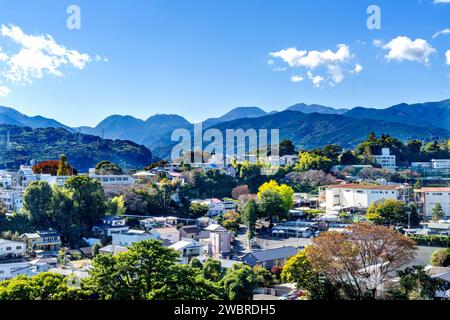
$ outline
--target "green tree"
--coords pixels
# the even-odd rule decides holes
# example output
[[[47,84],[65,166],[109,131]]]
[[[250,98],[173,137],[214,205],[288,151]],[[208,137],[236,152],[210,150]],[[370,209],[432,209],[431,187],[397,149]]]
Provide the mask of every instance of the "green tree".
[[[121,175],[123,172],[121,168],[118,165],[106,160],[105,160],[98,163],[95,168],[96,173],[102,175]]]
[[[57,176],[67,176],[72,175],[71,169],[69,165],[68,164],[66,155],[62,154],[60,157],[60,160],[58,165]]]
[[[106,199],[103,188],[99,182],[86,176],[75,176],[68,179],[65,184],[64,187],[68,192],[73,202],[73,212],[80,224],[80,228],[83,233],[89,232],[97,221],[105,215],[107,207]]]
[[[281,280],[284,282],[292,282],[296,284],[297,288],[306,290],[308,298],[312,300],[341,300],[340,288],[338,284],[334,283],[324,276],[318,273],[312,266],[307,255],[307,251],[301,250],[287,261],[284,266],[281,275]]]
[[[191,203],[189,208],[188,213],[191,218],[197,218],[201,217],[206,216],[209,210],[209,207],[206,205],[200,203],[194,202],[195,203]]]
[[[227,229],[232,232],[237,233],[237,232],[239,228],[240,215],[237,212],[233,211],[227,211],[229,212],[225,212],[223,216],[223,220],[222,225]]]
[[[391,225],[399,223],[403,223],[404,224],[408,222],[407,214],[405,206],[403,202],[393,199],[387,199],[383,201],[372,205],[371,206],[368,211],[369,218],[374,217],[379,220],[378,222],[383,221]]]
[[[209,258],[204,262],[203,267],[203,275],[205,278],[214,282],[218,282],[221,279],[222,275],[222,267],[220,261],[214,260],[210,258]]]
[[[289,155],[293,155],[296,153],[295,148],[295,147],[292,141],[288,139],[285,139],[281,141],[279,145],[279,155],[282,156]]]
[[[449,254],[448,249],[440,249],[435,251],[434,251],[431,257],[431,265],[434,266],[442,267],[445,266],[446,262],[449,258]]]
[[[126,211],[125,203],[125,199],[124,195],[119,195],[121,196],[116,196],[109,200],[107,206],[108,206],[107,213],[114,216],[117,215],[124,215]]]
[[[258,215],[256,201],[252,199],[250,199],[250,200],[246,202],[244,206],[242,211],[241,218],[242,222],[248,227],[248,236],[250,240],[254,237],[256,221],[257,221],[257,213]]]
[[[142,300],[146,299],[167,300],[182,300],[219,299],[218,286],[204,278],[202,270],[190,265],[179,265],[178,260],[179,254],[172,249],[162,246],[161,241],[147,240],[132,244],[126,252],[116,255],[97,255],[93,260],[92,268],[89,272],[90,276],[86,282],[86,287],[91,291],[96,293],[100,299],[113,300]]]
[[[25,190],[23,197],[23,207],[24,211],[28,214],[29,218],[36,227],[48,227],[50,224],[50,213],[52,198],[53,193],[51,187],[47,182],[41,181],[32,181],[29,185]]]
[[[438,221],[444,218],[445,214],[440,203],[436,203],[435,207],[432,210],[432,218],[434,221]]]
[[[441,280],[436,278],[432,278],[428,275],[426,273],[423,266],[413,266],[405,269],[397,271],[397,276],[399,279],[398,284],[393,287],[389,288],[387,295],[388,299],[415,300],[430,300],[434,298],[437,290],[441,290],[443,288],[443,284]]]
[[[288,212],[286,211],[281,194],[273,190],[266,190],[258,194],[259,200],[259,207],[258,212],[264,217],[270,217],[272,221],[280,220],[286,217]]]
[[[340,155],[339,160],[339,164],[344,165],[353,165],[358,164],[358,162],[357,158],[353,153],[351,150],[346,150]]]
[[[273,284],[274,280],[274,276],[273,275],[270,271],[265,268],[261,266],[254,266],[253,270],[255,274],[258,284],[259,287],[269,287]]]
[[[292,282],[296,283],[298,289],[305,289],[309,286],[311,281],[316,277],[316,273],[311,265],[308,260],[305,250],[302,250],[288,260],[285,264],[282,271],[281,276],[282,281],[287,282]]]
[[[321,170],[327,172],[329,172],[333,164],[332,160],[326,157],[311,153],[307,152],[301,152],[299,161],[295,167],[294,170],[298,171],[303,172],[310,170]]]
[[[269,182],[267,182],[260,186],[259,190],[258,191],[258,196],[261,201],[261,197],[265,191],[272,191],[277,193],[281,196],[283,204],[284,209],[287,213],[293,206],[293,198],[294,190],[289,186],[285,184],[279,185],[276,181],[272,180]]]
[[[253,300],[253,292],[256,287],[257,283],[257,279],[253,271],[249,266],[242,264],[235,264],[232,268],[228,269],[223,277],[220,282],[220,286],[223,288],[224,298],[226,300]]]

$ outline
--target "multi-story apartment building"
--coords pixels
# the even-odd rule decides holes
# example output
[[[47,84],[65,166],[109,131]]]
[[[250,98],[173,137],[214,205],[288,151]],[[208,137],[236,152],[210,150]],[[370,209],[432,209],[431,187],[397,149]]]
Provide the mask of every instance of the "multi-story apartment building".
[[[390,154],[390,149],[388,148],[383,148],[382,151],[381,155],[373,155],[373,158],[376,164],[380,165],[382,168],[390,170],[394,170],[397,168],[396,163],[396,156]]]
[[[336,210],[336,208],[350,208],[365,209],[369,208],[372,203],[388,199],[405,200],[406,189],[400,186],[367,185],[359,184],[340,184],[338,185],[332,185],[321,188],[321,199],[325,199],[325,206],[327,210]]]
[[[222,226],[217,224],[213,224],[209,226],[204,230],[208,230],[210,235],[209,242],[209,256],[215,259],[219,259],[228,258],[231,253],[231,248],[232,236],[231,232]]]
[[[423,188],[414,190],[416,201],[419,205],[420,211],[426,218],[431,218],[433,209],[435,208],[437,204],[440,204],[444,213],[446,217],[450,217],[450,188],[443,188]]]

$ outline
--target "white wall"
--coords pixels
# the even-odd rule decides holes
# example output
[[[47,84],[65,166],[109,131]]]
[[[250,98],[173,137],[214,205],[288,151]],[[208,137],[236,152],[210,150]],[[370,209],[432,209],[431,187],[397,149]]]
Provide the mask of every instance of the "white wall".
[[[11,241],[7,241],[3,242],[4,241],[0,242],[0,256],[12,255],[15,256],[20,256],[24,254],[26,250],[26,244],[22,242]]]
[[[450,215],[450,192],[446,191],[447,192],[441,191],[443,192],[425,192],[424,194],[425,200],[424,209],[424,213],[427,217],[431,217],[432,215],[432,211],[438,202],[439,203],[440,203],[443,210],[446,216],[449,217]]]

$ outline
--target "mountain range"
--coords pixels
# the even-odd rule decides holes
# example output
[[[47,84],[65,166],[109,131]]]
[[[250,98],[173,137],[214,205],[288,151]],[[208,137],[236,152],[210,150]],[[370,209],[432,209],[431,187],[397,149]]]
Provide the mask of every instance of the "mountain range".
[[[79,172],[86,172],[91,168],[101,161],[108,160],[117,164],[124,169],[142,168],[152,162],[152,152],[147,148],[130,141],[103,139],[96,136],[73,133],[63,128],[55,128],[51,127],[43,128],[33,128],[14,125],[10,125],[0,124],[0,169],[17,169],[20,165],[29,163],[32,158],[37,162],[59,159],[60,155],[64,154],[68,157],[70,164],[77,168]],[[9,144],[5,140],[5,136],[9,136]]]
[[[386,133],[403,140],[415,138],[425,140],[450,137],[450,99],[438,102],[431,102],[412,104],[400,104],[384,109],[375,109],[360,107],[351,109],[343,108],[339,109],[315,104],[309,105],[301,103],[291,106],[280,112],[267,112],[258,107],[238,107],[220,117],[207,119],[203,123],[203,128],[216,128],[222,131],[229,129],[264,129],[280,129],[280,138],[290,138],[298,147],[309,148],[319,147],[326,144],[337,143],[344,147],[353,147],[365,138],[372,131],[378,134]],[[112,115],[103,120],[95,127],[88,127],[70,128],[55,120],[38,116],[30,117],[22,114],[11,108],[0,107],[0,124],[5,124],[35,128],[53,127],[65,129],[70,132],[77,132],[112,139],[129,140],[150,148],[156,157],[167,158],[174,143],[170,141],[172,130],[179,128],[193,130],[193,124],[178,115],[158,114],[143,120],[127,115]]]

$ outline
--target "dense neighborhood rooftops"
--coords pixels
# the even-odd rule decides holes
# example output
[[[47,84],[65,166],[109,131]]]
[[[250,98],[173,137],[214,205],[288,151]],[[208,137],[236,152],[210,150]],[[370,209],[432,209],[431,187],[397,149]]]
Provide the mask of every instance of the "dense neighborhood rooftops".
[[[397,185],[390,185],[386,186],[386,185],[365,184],[364,184],[339,184],[335,185],[331,185],[327,186],[327,188],[334,189],[355,189],[362,190],[360,189],[369,190],[398,190],[400,187]]]

